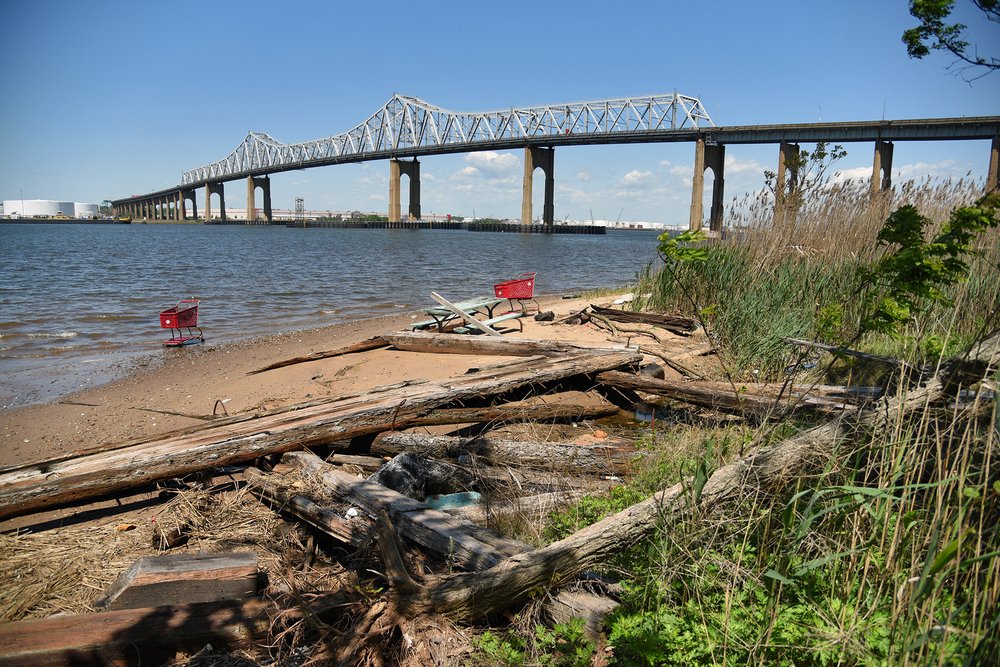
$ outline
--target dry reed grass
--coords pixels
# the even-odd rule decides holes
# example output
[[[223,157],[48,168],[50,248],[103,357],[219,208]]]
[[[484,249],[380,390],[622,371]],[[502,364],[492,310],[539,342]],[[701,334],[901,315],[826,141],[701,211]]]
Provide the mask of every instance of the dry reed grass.
[[[777,227],[773,225],[774,199],[766,190],[747,194],[732,201],[726,211],[729,242],[747,247],[757,260],[774,262],[788,256],[819,256],[830,262],[848,259],[872,260],[877,257],[876,238],[889,212],[905,204],[913,205],[936,225],[932,230],[936,230],[955,208],[971,205],[982,196],[982,182],[971,178],[949,179],[940,180],[929,177],[919,181],[909,180],[889,190],[872,195],[867,181],[851,180],[830,184],[805,201],[793,224]],[[987,250],[996,245],[984,243],[983,248]]]

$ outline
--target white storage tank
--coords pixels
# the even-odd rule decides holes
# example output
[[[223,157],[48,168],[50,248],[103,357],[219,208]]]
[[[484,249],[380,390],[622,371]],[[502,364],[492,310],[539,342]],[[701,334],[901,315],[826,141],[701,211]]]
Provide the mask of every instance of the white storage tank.
[[[74,217],[78,219],[95,219],[99,217],[99,205],[97,204],[74,202]]]
[[[15,199],[11,200],[4,200],[4,211],[7,218],[44,218],[61,217],[72,218],[76,217],[76,203],[69,201],[41,200],[36,199]]]

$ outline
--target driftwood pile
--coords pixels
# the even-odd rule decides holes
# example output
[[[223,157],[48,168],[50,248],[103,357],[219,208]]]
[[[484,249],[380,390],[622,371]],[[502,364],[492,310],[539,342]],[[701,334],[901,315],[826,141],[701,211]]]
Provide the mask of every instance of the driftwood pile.
[[[588,347],[553,341],[412,332],[387,335],[347,348],[282,362],[257,371],[385,346],[415,352],[512,356],[442,382],[410,381],[351,396],[300,404],[259,415],[219,419],[181,432],[0,471],[0,519],[39,514],[52,508],[123,495],[156,483],[222,468],[282,516],[306,526],[363,570],[377,570],[388,591],[354,616],[353,625],[319,650],[330,662],[347,664],[396,629],[431,617],[472,623],[511,611],[533,599],[553,622],[581,616],[594,634],[614,605],[614,586],[589,571],[690,510],[693,502],[711,508],[752,486],[769,486],[825,460],[856,428],[875,428],[945,394],[960,371],[974,375],[1000,363],[998,337],[993,337],[906,395],[883,397],[871,411],[842,388],[734,384],[702,381],[669,381],[640,370],[647,347],[623,345]],[[0,624],[0,664],[154,664],[157,658],[212,643],[218,646],[245,645],[272,636],[276,617],[289,614],[317,628],[349,602],[341,590],[278,601],[255,596],[256,557],[243,551],[140,561],[99,597],[103,612]],[[804,409],[838,416],[825,424],[751,454],[712,473],[696,501],[682,483],[558,542],[536,548],[488,528],[507,512],[543,512],[626,475],[637,454],[628,444],[607,437],[583,442],[525,441],[491,433],[481,427],[488,423],[576,421],[610,415],[656,397],[759,419],[785,410]],[[683,318],[646,319],[596,307],[573,315],[580,321],[602,322],[618,336],[648,326],[652,337],[690,335],[695,324]],[[494,501],[448,511],[434,508],[443,495],[465,492]],[[442,424],[473,425],[456,435],[434,436],[405,429]],[[656,348],[652,354],[676,369],[687,359],[712,351],[699,344],[676,359]],[[553,469],[569,473],[553,484]],[[580,392],[604,397],[579,401]]]

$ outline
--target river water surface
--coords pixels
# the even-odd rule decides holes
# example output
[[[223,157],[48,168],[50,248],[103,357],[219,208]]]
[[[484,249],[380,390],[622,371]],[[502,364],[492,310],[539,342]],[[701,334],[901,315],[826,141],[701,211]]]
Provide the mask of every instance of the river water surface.
[[[209,345],[248,336],[318,327],[368,316],[410,312],[433,304],[429,294],[432,289],[453,300],[491,294],[493,284],[528,270],[537,272],[536,294],[568,293],[588,288],[622,286],[655,257],[655,232],[610,232],[606,235],[561,235],[481,233],[447,230],[302,229],[262,226],[0,224],[0,409],[49,400],[114,378],[139,356],[179,353],[160,344],[170,333],[159,328],[158,312],[187,297],[201,298],[199,320]]]

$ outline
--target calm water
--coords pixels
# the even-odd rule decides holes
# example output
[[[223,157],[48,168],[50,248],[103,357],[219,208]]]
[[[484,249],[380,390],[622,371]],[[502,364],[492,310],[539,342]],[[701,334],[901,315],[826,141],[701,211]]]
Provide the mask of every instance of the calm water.
[[[159,328],[158,312],[189,296],[200,298],[199,322],[210,345],[241,337],[322,326],[365,316],[408,312],[433,304],[428,293],[433,289],[454,300],[492,293],[492,285],[526,270],[538,272],[536,293],[564,293],[587,288],[622,285],[655,256],[655,232],[610,232],[605,236],[476,233],[438,230],[359,230],[187,225],[0,225],[0,408],[52,399],[76,389],[111,380],[142,355],[162,356],[184,352],[160,346],[169,333]]]

